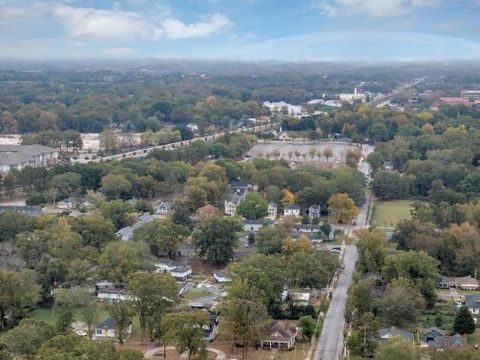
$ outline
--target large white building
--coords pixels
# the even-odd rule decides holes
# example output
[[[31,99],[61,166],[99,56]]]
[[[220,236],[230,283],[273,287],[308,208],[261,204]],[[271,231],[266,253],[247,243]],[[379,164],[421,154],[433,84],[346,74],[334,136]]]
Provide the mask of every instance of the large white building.
[[[26,166],[37,167],[42,167],[54,165],[58,162],[58,150],[48,147],[40,145],[0,145],[0,173],[7,173],[12,169],[21,170]]]
[[[267,107],[270,111],[271,113],[275,113],[286,112],[288,115],[293,116],[301,116],[303,112],[303,107],[299,105],[293,105],[282,101],[280,102],[268,102],[268,101],[263,103],[263,106]]]

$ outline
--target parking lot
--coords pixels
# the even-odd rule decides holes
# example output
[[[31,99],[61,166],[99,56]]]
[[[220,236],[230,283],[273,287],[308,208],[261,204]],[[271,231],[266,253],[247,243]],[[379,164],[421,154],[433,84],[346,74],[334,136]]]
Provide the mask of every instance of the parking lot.
[[[259,157],[274,159],[283,159],[293,163],[308,162],[330,166],[340,166],[345,164],[345,156],[348,150],[358,149],[355,145],[351,144],[335,142],[307,142],[275,141],[277,142],[258,143],[251,149],[247,156],[253,159]],[[324,156],[330,152],[332,156]]]

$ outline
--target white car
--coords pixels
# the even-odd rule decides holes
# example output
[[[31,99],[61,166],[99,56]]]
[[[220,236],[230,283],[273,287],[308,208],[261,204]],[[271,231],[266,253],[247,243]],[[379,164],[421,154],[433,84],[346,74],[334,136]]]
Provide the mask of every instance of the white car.
[[[77,333],[75,334],[79,336],[86,337],[88,335],[86,331],[81,330],[74,332]]]

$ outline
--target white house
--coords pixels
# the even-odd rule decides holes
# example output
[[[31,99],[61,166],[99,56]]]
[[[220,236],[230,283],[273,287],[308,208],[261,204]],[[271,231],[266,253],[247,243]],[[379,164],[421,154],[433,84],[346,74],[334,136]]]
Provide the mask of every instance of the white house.
[[[284,216],[300,216],[300,208],[299,206],[295,204],[290,204],[292,205],[287,205],[284,209]]]
[[[319,218],[321,214],[321,206],[319,205],[314,204],[309,207],[308,214],[310,219],[317,218]]]
[[[104,288],[97,290],[97,299],[103,302],[104,301],[110,303],[118,301],[134,300],[137,299],[133,296],[128,294],[128,293],[126,289]]]
[[[60,209],[71,209],[75,208],[78,203],[77,200],[71,197],[69,197],[58,202],[57,204],[57,208]]]
[[[222,284],[226,283],[231,282],[232,279],[226,275],[224,271],[215,271],[213,274],[214,279],[219,283]]]
[[[465,302],[469,309],[471,313],[476,315],[480,315],[480,294],[468,294],[470,295],[465,295]]]
[[[172,212],[173,206],[174,205],[170,202],[166,201],[160,201],[154,205],[155,214],[158,215],[166,215]]]
[[[114,320],[110,317],[97,325],[96,325],[93,338],[95,340],[117,340],[118,336],[116,332],[116,325]],[[132,332],[132,320],[128,320],[128,325],[125,331],[124,338],[128,338]]]
[[[193,123],[190,123],[185,126],[189,129],[189,130],[193,132],[197,132],[198,130],[199,129],[197,124]]]
[[[270,221],[275,221],[277,214],[277,212],[278,208],[276,203],[272,202],[271,201],[268,205],[268,212],[267,219],[272,220]]]
[[[290,297],[290,298],[294,304],[304,306],[308,305],[310,301],[311,297],[311,292],[297,291],[293,291],[289,293]]]
[[[177,280],[182,281],[187,281],[188,277],[192,274],[192,270],[190,266],[186,265],[180,265],[173,261],[165,261],[154,264],[155,269],[156,267],[156,272],[168,273]]]
[[[261,228],[264,226],[273,226],[273,223],[269,220],[246,220],[244,224],[244,231],[247,232],[251,232],[255,233]]]
[[[226,200],[224,204],[224,210],[225,214],[231,216],[235,216],[236,212],[236,204],[232,201],[228,201]]]

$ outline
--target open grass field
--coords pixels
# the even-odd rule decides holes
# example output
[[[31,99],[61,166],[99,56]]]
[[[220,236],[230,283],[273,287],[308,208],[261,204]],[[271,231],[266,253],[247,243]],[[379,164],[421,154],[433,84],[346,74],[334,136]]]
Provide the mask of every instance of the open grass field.
[[[411,215],[410,212],[413,201],[407,200],[393,200],[391,201],[376,201],[374,205],[372,217],[373,225],[380,227],[391,228],[395,227],[398,222],[404,219],[410,219]]]

